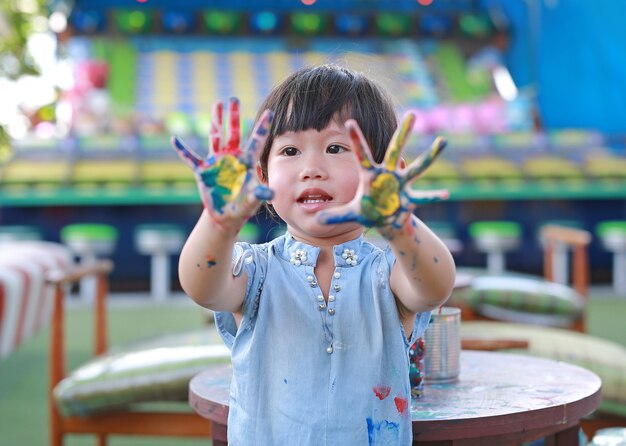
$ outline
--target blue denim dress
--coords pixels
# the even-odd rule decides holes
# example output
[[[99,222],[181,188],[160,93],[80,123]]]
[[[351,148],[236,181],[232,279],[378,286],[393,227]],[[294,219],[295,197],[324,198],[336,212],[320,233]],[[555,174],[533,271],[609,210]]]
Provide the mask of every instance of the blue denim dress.
[[[410,338],[405,336],[389,281],[391,267],[395,259],[389,248],[382,250],[361,238],[334,247],[335,268],[327,303],[323,298],[314,273],[319,248],[297,242],[289,233],[261,246],[237,242],[233,255],[235,276],[247,271],[248,279],[241,324],[238,328],[231,312],[216,313],[216,324],[219,332],[232,354],[233,376],[230,392],[230,409],[228,423],[228,441],[231,446],[248,445],[312,446],[331,445],[410,445],[412,440],[408,352],[410,345],[425,331],[431,313],[418,313]]]

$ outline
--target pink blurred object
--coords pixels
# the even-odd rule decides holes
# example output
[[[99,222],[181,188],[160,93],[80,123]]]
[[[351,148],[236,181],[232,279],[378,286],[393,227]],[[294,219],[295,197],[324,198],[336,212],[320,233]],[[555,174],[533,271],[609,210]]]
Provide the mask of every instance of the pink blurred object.
[[[472,105],[466,104],[461,104],[451,109],[450,118],[450,126],[449,130],[454,133],[472,133],[476,131],[476,126],[475,111]]]
[[[450,110],[448,106],[443,105],[431,108],[429,115],[430,119],[429,120],[430,133],[437,133],[443,131],[447,131],[451,126],[451,121]]]
[[[491,100],[480,104],[476,108],[476,129],[482,134],[501,133],[507,131],[506,116],[504,105],[501,101]]]
[[[100,61],[86,61],[79,64],[76,68],[75,77],[76,75],[76,83],[75,88],[82,92],[88,91],[94,89],[102,89],[106,87],[108,80],[109,72],[109,68],[107,63]]]
[[[413,128],[413,132],[420,134],[429,133],[429,122],[428,112],[424,110],[420,109],[411,109],[410,111],[415,114],[416,118]]]

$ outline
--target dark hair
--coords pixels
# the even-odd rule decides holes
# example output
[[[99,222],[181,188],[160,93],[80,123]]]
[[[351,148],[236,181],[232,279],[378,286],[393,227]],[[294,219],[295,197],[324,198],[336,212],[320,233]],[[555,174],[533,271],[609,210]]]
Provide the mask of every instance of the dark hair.
[[[361,128],[377,162],[381,162],[387,147],[397,126],[397,119],[392,100],[384,89],[375,82],[362,74],[333,64],[303,68],[293,73],[271,91],[259,109],[258,119],[264,110],[269,109],[274,112],[274,118],[260,160],[263,177],[267,180],[267,163],[270,149],[275,137],[289,131],[301,131],[311,129],[322,130],[337,114],[343,123],[350,118],[355,119]]]

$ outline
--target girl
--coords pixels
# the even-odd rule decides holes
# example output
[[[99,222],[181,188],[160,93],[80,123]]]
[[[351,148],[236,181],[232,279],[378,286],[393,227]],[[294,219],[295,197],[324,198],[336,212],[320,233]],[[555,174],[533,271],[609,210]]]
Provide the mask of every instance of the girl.
[[[180,255],[179,275],[184,291],[201,305],[216,311],[216,326],[232,354],[233,375],[227,438],[230,445],[409,445],[412,441],[408,350],[428,325],[431,310],[444,303],[453,288],[455,269],[451,255],[442,242],[411,213],[418,204],[443,198],[444,192],[421,192],[410,189],[412,181],[434,160],[444,144],[437,139],[430,152],[407,167],[399,156],[414,119],[410,115],[393,134],[397,125],[393,106],[383,90],[366,77],[341,67],[326,65],[296,71],[270,93],[261,108],[262,113],[245,150],[240,150],[238,101],[230,100],[230,140],[222,142],[222,105],[215,106],[209,158],[201,160],[174,138],[174,146],[195,171],[205,209]],[[262,245],[235,242],[239,230],[265,199],[287,226],[287,234]],[[364,227],[375,227],[389,245],[383,250],[363,240]]]

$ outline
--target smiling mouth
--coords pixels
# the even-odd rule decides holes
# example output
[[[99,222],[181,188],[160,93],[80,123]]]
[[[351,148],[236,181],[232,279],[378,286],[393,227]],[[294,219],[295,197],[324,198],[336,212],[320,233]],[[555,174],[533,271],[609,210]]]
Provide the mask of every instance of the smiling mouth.
[[[331,201],[332,198],[330,196],[323,194],[306,194],[298,199],[298,203],[305,204],[314,204],[325,203]]]

